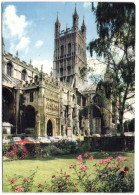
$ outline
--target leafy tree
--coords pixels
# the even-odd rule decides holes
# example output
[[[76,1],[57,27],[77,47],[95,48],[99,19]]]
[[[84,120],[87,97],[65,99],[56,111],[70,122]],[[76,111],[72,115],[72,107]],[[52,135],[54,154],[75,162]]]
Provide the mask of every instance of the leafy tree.
[[[96,17],[97,29],[98,34],[98,38],[89,43],[88,49],[90,50],[91,57],[94,53],[96,55],[98,60],[106,64],[109,68],[111,73],[112,87],[112,101],[115,102],[118,110],[120,129],[121,134],[124,134],[123,121],[125,112],[133,110],[130,100],[134,98],[135,84],[135,5],[132,3],[105,3],[101,2],[100,4],[99,2],[95,8],[92,2],[92,10]]]

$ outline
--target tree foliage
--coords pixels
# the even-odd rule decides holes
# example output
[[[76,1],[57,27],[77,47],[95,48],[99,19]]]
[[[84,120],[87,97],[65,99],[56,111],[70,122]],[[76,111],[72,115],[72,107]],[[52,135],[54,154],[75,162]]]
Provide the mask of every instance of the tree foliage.
[[[113,97],[114,101],[117,101],[117,104],[119,116],[120,129],[123,134],[123,120],[125,111],[132,109],[129,99],[134,98],[135,76],[135,5],[132,3],[105,3],[101,2],[100,4],[99,2],[95,8],[92,2],[92,10],[96,17],[97,29],[98,34],[98,38],[89,43],[88,49],[90,50],[91,57],[95,53],[98,58],[98,60],[110,66],[110,69],[112,77],[112,89]]]

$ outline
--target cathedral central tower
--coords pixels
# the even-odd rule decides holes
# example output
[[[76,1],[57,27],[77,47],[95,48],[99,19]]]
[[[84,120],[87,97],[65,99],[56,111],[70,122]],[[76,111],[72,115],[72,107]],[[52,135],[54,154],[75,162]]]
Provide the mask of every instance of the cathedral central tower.
[[[60,23],[58,15],[55,24],[55,31],[54,50],[54,54],[53,71],[53,75],[55,78],[60,80],[60,81],[65,83],[71,87],[76,88],[78,89],[80,85],[86,84],[87,80],[87,73],[86,69],[87,69],[86,48],[86,28],[85,24],[84,19],[80,30],[78,27],[78,23],[79,17],[75,6],[75,10],[73,16],[73,24],[72,28],[66,28],[65,32],[63,29],[61,32],[60,28],[61,24]]]

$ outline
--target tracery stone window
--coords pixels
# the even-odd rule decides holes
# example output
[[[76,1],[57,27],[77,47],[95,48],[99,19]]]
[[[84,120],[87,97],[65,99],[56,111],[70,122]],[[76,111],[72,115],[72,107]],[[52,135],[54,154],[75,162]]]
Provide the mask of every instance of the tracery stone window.
[[[12,64],[9,62],[7,65],[7,73],[10,77],[12,73]]]
[[[30,92],[30,102],[33,102],[33,92]]]
[[[68,46],[68,54],[71,54],[71,43],[69,43]]]
[[[26,79],[26,70],[23,70],[21,75],[21,79],[25,81]]]
[[[64,46],[62,44],[61,49],[61,57],[64,56]]]

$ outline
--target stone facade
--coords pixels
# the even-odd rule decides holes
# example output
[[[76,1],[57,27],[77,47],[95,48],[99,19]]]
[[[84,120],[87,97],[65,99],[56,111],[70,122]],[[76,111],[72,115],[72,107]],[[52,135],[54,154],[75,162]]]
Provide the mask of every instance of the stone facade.
[[[87,85],[87,79],[86,66],[87,62],[86,55],[86,28],[84,19],[80,30],[78,27],[78,21],[79,17],[76,8],[73,15],[73,24],[72,28],[65,31],[60,31],[60,24],[58,16],[55,25],[55,41],[53,73],[53,76],[49,76],[41,70],[41,71],[29,64],[23,61],[18,58],[18,54],[14,57],[11,53],[6,54],[4,48],[4,42],[2,42],[2,87],[3,91],[2,95],[3,107],[2,112],[3,130],[3,134],[7,133],[12,135],[23,134],[31,136],[53,136],[60,135],[65,136],[99,134],[105,133],[113,127],[112,103],[110,97],[106,97],[106,90],[103,86],[99,87],[99,90],[96,90],[98,86],[94,85]],[[105,78],[106,83],[111,83],[109,66],[106,71]],[[105,96],[106,106],[104,109],[99,103],[99,98]],[[117,120],[115,114],[115,119],[114,124]]]

